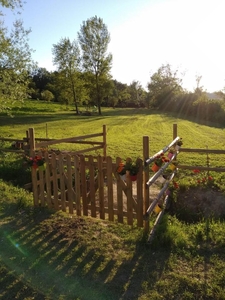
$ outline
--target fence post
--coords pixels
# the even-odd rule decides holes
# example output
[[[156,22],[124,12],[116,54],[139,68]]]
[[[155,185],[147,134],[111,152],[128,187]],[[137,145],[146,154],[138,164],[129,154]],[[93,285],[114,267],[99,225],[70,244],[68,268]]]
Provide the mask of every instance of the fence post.
[[[29,133],[29,155],[32,156],[34,155],[35,149],[35,135],[34,128],[29,128],[28,135]]]
[[[144,213],[146,212],[149,206],[149,188],[146,183],[149,181],[149,164],[148,166],[145,162],[149,157],[149,138],[148,136],[144,136],[143,139],[143,149],[144,167],[144,185],[143,183],[144,191]],[[148,232],[149,230],[149,221],[145,221],[144,224],[144,228],[145,232]]]
[[[177,124],[173,124],[173,141],[177,136]]]
[[[106,146],[107,148],[106,139],[106,125],[103,125],[103,156],[105,159],[107,155],[106,154]]]

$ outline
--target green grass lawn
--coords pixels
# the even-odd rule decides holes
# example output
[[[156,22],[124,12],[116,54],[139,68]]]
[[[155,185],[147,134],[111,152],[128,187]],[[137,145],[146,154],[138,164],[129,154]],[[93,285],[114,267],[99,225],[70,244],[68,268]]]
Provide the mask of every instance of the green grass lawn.
[[[12,154],[2,153],[0,160],[0,208],[0,299],[10,299],[94,300],[141,299],[139,300],[178,299],[219,300],[225,299],[225,237],[224,233],[225,225],[224,221],[210,218],[206,218],[194,223],[187,223],[177,219],[175,215],[165,214],[151,246],[146,243],[147,238],[140,228],[83,217],[72,217],[32,206],[32,195],[8,183],[10,181],[20,186],[28,175],[21,167],[21,160]],[[62,138],[101,132],[103,123],[107,126],[107,154],[113,157],[143,157],[142,142],[143,136],[147,135],[150,139],[150,151],[152,155],[172,141],[172,124],[178,124],[178,135],[183,138],[184,148],[202,148],[225,149],[224,129],[213,126],[209,126],[170,115],[162,114],[145,109],[116,109],[102,108],[103,116],[94,115],[88,117],[75,115],[72,107],[38,101],[26,101],[23,107],[11,109],[15,117],[0,115],[1,137],[23,138],[28,127],[34,127],[36,137]],[[183,164],[206,164],[206,155],[179,153],[179,160]],[[224,156],[211,155],[211,164],[223,166]],[[179,172],[179,179],[184,186],[189,184],[191,174]],[[224,188],[224,174],[215,174],[218,185]],[[150,221],[152,226],[155,218]],[[73,146],[67,144],[68,149]]]
[[[104,300],[135,299],[147,300],[168,299],[199,299],[206,300],[225,299],[225,255],[224,251],[225,241],[224,231],[225,223],[212,220],[206,220],[188,225],[167,214],[164,218],[151,246],[146,244],[146,239],[142,229],[134,228],[121,224],[112,223],[86,217],[70,217],[66,215],[32,207],[32,197],[22,190],[6,184],[0,181],[0,284],[0,299],[72,299],[100,299]]]

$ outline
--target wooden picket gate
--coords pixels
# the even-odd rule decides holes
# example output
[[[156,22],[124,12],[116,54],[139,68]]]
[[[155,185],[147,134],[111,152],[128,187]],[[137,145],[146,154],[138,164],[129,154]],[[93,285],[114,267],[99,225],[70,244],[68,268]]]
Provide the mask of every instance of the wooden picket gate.
[[[63,154],[56,155],[55,153],[50,154],[46,151],[44,155],[46,163],[46,170],[36,170],[32,168],[32,181],[34,200],[34,205],[51,208],[64,211],[72,214],[90,216],[96,218],[107,219],[110,221],[116,221],[130,225],[137,223],[137,226],[142,227],[144,222],[143,217],[143,164],[140,159],[141,165],[136,182],[132,182],[128,174],[124,182],[116,171],[116,169],[121,159],[118,157],[114,163],[111,157],[75,155]]]

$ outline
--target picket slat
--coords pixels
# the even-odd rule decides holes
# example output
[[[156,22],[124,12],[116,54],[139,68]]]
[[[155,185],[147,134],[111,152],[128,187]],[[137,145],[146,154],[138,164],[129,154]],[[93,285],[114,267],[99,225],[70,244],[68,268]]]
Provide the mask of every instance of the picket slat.
[[[72,179],[73,181],[72,174],[71,157],[72,156],[68,155],[66,156],[67,162],[67,170],[68,182],[67,189],[68,197],[69,209],[69,213],[72,214],[73,214],[74,209],[73,208],[73,191],[74,193],[73,188]]]
[[[81,181],[80,177],[79,160],[77,155],[75,155],[74,158],[74,168],[75,186],[75,194],[76,212],[78,216],[81,216],[81,193],[80,189],[81,185],[80,183]]]
[[[113,202],[114,197],[113,190],[113,180],[112,176],[113,172],[112,165],[112,158],[110,157],[106,157],[107,167],[107,171],[106,176],[107,174],[107,189],[108,207],[108,217],[109,221],[114,221],[114,217]]]
[[[89,182],[88,180],[89,186],[89,193],[88,198],[90,199],[91,203],[91,215],[92,217],[96,217],[96,209],[95,192],[95,169],[94,165],[93,156],[89,156],[88,159],[89,165]]]
[[[61,207],[62,211],[66,212],[66,193],[65,188],[64,175],[64,171],[63,158],[62,154],[59,154],[58,158],[59,172],[59,185],[60,191]]]
[[[105,219],[104,200],[104,179],[103,162],[103,158],[100,156],[99,155],[97,159],[98,163],[98,180],[99,196],[100,214],[100,218],[103,219]]]

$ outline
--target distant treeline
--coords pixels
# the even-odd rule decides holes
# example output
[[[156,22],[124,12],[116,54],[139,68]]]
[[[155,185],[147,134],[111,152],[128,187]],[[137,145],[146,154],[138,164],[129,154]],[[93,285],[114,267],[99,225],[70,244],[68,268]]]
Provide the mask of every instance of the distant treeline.
[[[115,80],[107,80],[107,84],[105,87],[105,92],[102,96],[101,101],[101,107],[139,108],[156,109],[160,111],[174,113],[181,117],[190,118],[202,122],[211,122],[216,123],[221,126],[225,126],[225,94],[220,91],[214,93],[216,99],[209,99],[207,94],[199,84],[200,80],[197,81],[197,86],[193,92],[189,92],[183,89],[181,84],[182,80],[176,76],[176,72],[172,72],[169,65],[163,65],[157,72],[152,75],[146,91],[138,81],[133,81],[130,85],[124,84]],[[60,82],[63,75],[59,72],[48,72],[46,69],[40,68],[33,73],[31,77],[29,92],[31,98],[47,101],[61,102],[67,104],[73,104],[73,98],[72,91]],[[80,78],[84,83],[79,85],[83,88],[77,94],[77,102],[88,110],[92,107],[96,105],[96,101],[95,96],[90,89],[85,86],[85,82],[87,74],[81,73]]]

